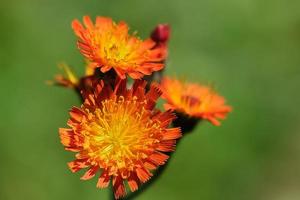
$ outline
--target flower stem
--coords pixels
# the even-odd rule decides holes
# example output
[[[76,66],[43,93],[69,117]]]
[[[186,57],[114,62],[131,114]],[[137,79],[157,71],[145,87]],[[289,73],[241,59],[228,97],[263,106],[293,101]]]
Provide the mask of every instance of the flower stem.
[[[109,198],[107,199],[114,200],[115,200],[114,191],[113,190],[113,186],[111,182],[109,189],[110,187],[109,192]]]

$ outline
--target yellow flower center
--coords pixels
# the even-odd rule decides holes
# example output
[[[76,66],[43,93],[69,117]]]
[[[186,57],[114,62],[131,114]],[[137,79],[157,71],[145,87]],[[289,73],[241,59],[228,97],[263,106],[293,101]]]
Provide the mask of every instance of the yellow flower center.
[[[104,168],[110,168],[111,174],[116,174],[120,170],[125,169],[128,171],[132,171],[136,161],[147,158],[149,151],[153,151],[154,145],[160,141],[158,139],[161,134],[160,122],[151,120],[149,111],[144,108],[145,102],[138,102],[136,96],[131,100],[125,100],[123,96],[121,96],[116,99],[108,99],[103,101],[101,109],[97,108],[93,113],[89,111],[88,120],[86,124],[84,134],[85,138],[84,147],[91,161],[96,163]]]
[[[95,44],[99,46],[98,54],[104,64],[105,65],[112,66],[116,67],[117,66],[122,69],[126,69],[129,67],[136,67],[138,63],[136,59],[144,57],[140,53],[144,54],[146,51],[138,53],[140,46],[142,42],[138,39],[134,39],[127,35],[117,35],[113,32],[104,32],[99,34],[95,34],[94,39]],[[130,40],[134,40],[134,42],[130,42]]]

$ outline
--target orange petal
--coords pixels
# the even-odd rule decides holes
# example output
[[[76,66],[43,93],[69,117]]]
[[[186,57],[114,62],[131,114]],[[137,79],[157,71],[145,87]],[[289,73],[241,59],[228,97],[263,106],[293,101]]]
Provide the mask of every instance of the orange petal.
[[[66,148],[68,150],[76,152],[80,151],[82,149],[82,145],[83,139],[79,135],[75,134],[73,130],[71,129],[64,128],[60,128],[59,131],[61,142]]]
[[[150,88],[147,94],[146,93],[146,97],[152,99],[154,101],[155,101],[161,96],[162,92],[156,85],[152,84],[151,84]]]
[[[125,79],[126,78],[125,74],[126,73],[121,70],[116,68],[114,68],[114,69],[117,74],[121,79]]]
[[[138,177],[143,183],[149,180],[152,175],[147,169],[141,168],[137,168],[136,171]]]
[[[177,139],[181,137],[181,133],[180,128],[170,128],[164,133],[163,138],[163,140],[170,140]]]
[[[100,71],[104,73],[108,71],[113,67],[109,66],[102,66],[100,70],[102,70]]]
[[[77,159],[73,161],[68,163],[68,165],[70,169],[73,173],[78,171],[89,166],[87,162],[87,159]]]
[[[120,177],[114,177],[113,183],[114,195],[116,199],[120,199],[118,198],[123,197],[127,194],[126,193],[125,187],[123,181]]]
[[[157,61],[157,62],[165,60],[167,55],[167,48],[166,50],[165,46],[161,46],[158,48],[156,48],[150,51],[149,59],[152,61]]]
[[[161,127],[168,127],[169,125],[173,120],[174,118],[175,120],[176,116],[172,111],[168,110],[168,111],[161,113],[155,117],[155,119],[161,122]]]
[[[73,107],[69,113],[72,119],[78,122],[82,121],[83,116],[85,116],[85,114],[80,108],[74,107]]]
[[[145,75],[139,72],[128,72],[128,74],[131,78],[136,79],[140,79]]]
[[[71,137],[74,135],[74,131],[72,129],[64,128],[59,128],[59,131],[61,142],[64,146],[69,146],[71,142],[69,141],[71,141]]]
[[[132,173],[129,177],[128,179],[128,183],[129,187],[132,192],[136,191],[138,188],[139,179],[138,178],[136,174]]]
[[[142,46],[143,50],[147,50],[152,48],[156,43],[151,39],[150,38],[146,40],[142,43]]]
[[[93,178],[97,172],[99,168],[98,166],[94,166],[90,168],[81,178],[81,180],[87,180]]]
[[[151,69],[151,71],[158,71],[164,68],[164,64],[162,63],[144,63],[138,70],[145,68]]]
[[[105,17],[98,17],[100,16],[96,17],[96,26],[97,28],[101,28],[103,30],[111,29],[113,25],[113,22],[111,18]]]
[[[93,23],[90,17],[88,16],[84,16],[83,19],[83,21],[85,25],[88,29],[93,29],[94,27]]]
[[[78,21],[80,20],[75,19],[77,20],[73,20],[72,23],[72,27],[76,35],[81,38],[81,31],[85,29],[84,28],[80,22]]]
[[[221,124],[218,120],[213,117],[209,117],[207,118],[213,125],[218,126],[222,125]]]
[[[150,169],[148,170],[153,170],[157,168],[157,165],[156,165],[150,161],[148,160],[147,159],[144,163],[145,168]],[[157,150],[159,150],[158,148]]]
[[[175,150],[176,142],[176,140],[169,140],[165,141],[163,141],[158,145],[159,146],[155,149],[163,152],[170,152]]]
[[[101,175],[98,180],[97,185],[98,188],[104,188],[108,187],[110,181],[110,177],[107,171],[103,171]]]
[[[168,155],[158,152],[157,152],[153,153],[153,154],[149,156],[149,160],[150,160],[154,163],[158,165],[161,165],[165,163],[165,162],[169,157]]]

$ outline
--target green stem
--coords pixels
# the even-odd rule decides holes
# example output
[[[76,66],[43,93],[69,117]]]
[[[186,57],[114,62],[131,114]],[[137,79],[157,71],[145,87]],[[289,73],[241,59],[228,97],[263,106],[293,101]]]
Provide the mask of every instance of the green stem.
[[[107,199],[114,200],[115,200],[114,192],[112,183],[110,183],[109,192],[109,198]]]

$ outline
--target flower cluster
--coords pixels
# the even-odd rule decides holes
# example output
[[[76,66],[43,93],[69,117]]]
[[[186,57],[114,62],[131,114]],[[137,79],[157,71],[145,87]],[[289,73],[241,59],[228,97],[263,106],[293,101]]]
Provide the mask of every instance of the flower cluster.
[[[197,122],[202,119],[207,120],[214,125],[220,125],[219,119],[224,119],[231,108],[225,104],[225,99],[214,91],[210,87],[162,76],[168,52],[167,47],[170,34],[170,27],[165,24],[158,25],[151,34],[150,38],[143,40],[139,38],[134,34],[130,34],[128,26],[124,21],[117,23],[107,17],[97,17],[94,23],[89,17],[85,16],[82,23],[76,19],[71,23],[77,39],[77,46],[86,60],[85,73],[82,77],[77,77],[66,63],[61,65],[66,75],[56,75],[55,84],[74,89],[80,96],[83,104],[79,107],[73,107],[70,111],[70,118],[67,123],[68,128],[59,128],[61,142],[67,151],[75,152],[75,160],[68,163],[70,170],[76,172],[82,169],[87,169],[81,179],[87,180],[92,178],[98,174],[97,188],[106,188],[111,181],[115,199],[123,198],[126,194],[126,183],[132,192],[138,189],[140,185],[148,181],[159,167],[166,163],[171,154],[175,149],[177,140],[184,134],[195,126],[186,122],[191,119]],[[163,112],[156,107],[156,102],[161,96],[166,101]],[[132,84],[127,83],[130,78],[134,80]]]

